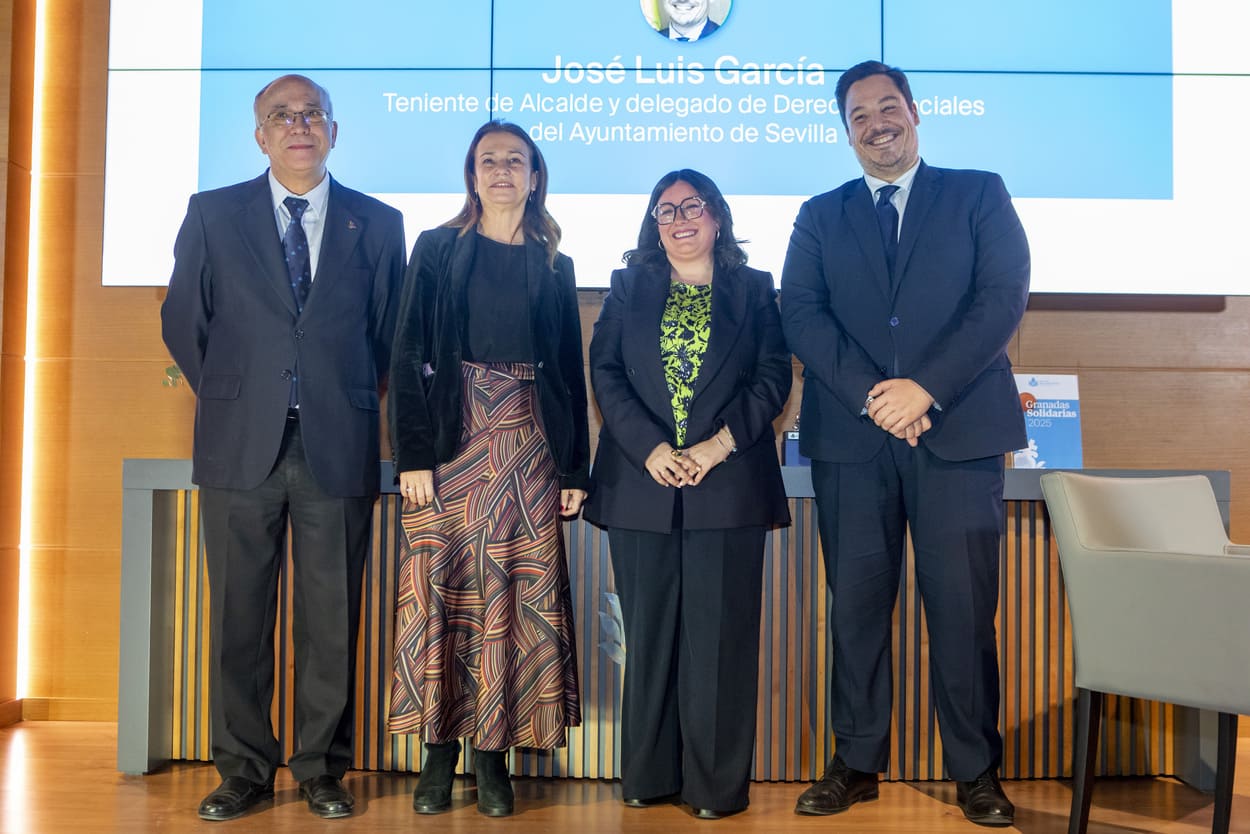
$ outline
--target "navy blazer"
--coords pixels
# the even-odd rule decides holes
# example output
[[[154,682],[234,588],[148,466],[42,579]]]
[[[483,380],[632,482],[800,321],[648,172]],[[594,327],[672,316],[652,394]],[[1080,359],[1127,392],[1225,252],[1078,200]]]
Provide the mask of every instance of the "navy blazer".
[[[379,389],[388,367],[404,256],[402,217],[397,210],[331,180],[318,265],[306,306],[298,315],[288,278],[267,173],[254,180],[193,195],[175,244],[175,264],[161,312],[163,340],[197,397],[192,481],[206,487],[249,489],[258,486],[274,467],[285,429],[292,375],[298,362],[301,430],[309,467],[319,485],[331,495],[341,497],[375,495],[379,487]]]
[[[934,426],[919,441],[942,460],[961,461],[1001,454],[1027,445],[1023,416],[1006,350],[1027,304],[1030,264],[1027,239],[1000,176],[988,172],[934,168],[920,162],[903,216],[894,283],[890,281],[872,195],[862,177],[804,202],[795,222],[782,276],[781,313],[788,346],[805,365],[799,448],[808,458],[844,463],[868,461],[881,447],[888,435],[862,414],[867,392],[884,378],[912,378],[934,397],[937,406],[928,412]]]
[[[396,472],[431,469],[454,458],[462,433],[461,393],[462,389],[461,349],[466,313],[464,309],[466,289],[476,250],[478,235],[473,229],[462,235],[457,228],[440,227],[422,232],[414,245],[406,273],[391,373],[390,413]],[[588,412],[580,321],[573,263],[569,257],[558,253],[554,265],[548,263],[547,249],[536,241],[526,240],[526,276],[530,305],[530,333],[534,349],[535,383],[544,435],[564,489],[589,489],[589,445]]]
[[[705,21],[705,23],[696,41],[701,40],[717,30],[720,26],[709,17]],[[670,27],[666,26],[658,30],[660,34],[667,38],[670,37]]]
[[[790,521],[771,423],[784,408],[792,382],[792,364],[783,340],[772,280],[770,274],[743,266],[733,270],[716,269],[713,281],[709,342],[694,389],[687,426],[687,446],[707,439],[727,425],[739,451],[708,472],[699,485],[680,488],[685,529],[714,529],[784,524]],[[659,484],[645,471],[645,459],[662,441],[676,446],[676,427],[660,351],[660,323],[670,287],[667,263],[660,271],[637,266],[615,271],[590,344],[591,379],[603,424],[592,472],[595,488],[584,510],[584,518],[600,526],[670,533],[678,489]]]

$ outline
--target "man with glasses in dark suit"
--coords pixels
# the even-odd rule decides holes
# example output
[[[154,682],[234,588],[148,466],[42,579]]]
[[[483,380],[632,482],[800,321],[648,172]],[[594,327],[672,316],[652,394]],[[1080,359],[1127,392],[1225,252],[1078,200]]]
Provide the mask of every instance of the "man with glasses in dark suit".
[[[389,356],[405,254],[400,212],[332,180],[325,164],[338,135],[329,94],[306,76],[285,75],[268,84],[255,98],[255,141],[271,163],[268,172],[250,181],[193,195],[175,245],[175,265],[162,311],[163,339],[197,396],[192,480],[199,485],[211,598],[211,677],[212,753],[223,782],[198,807],[201,819],[231,820],[271,797],[281,751],[269,717],[274,686],[274,631],[280,571],[291,535],[295,685],[295,749],[288,764],[312,813],[327,818],[351,815],[355,801],[341,781],[352,757],[354,667],[362,572],[369,544],[373,505],[379,490],[379,396]]]

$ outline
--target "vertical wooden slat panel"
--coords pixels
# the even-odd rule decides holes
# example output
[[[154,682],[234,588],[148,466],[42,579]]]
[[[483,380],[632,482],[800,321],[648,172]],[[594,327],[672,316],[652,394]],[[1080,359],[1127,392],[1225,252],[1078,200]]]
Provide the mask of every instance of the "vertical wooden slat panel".
[[[771,779],[780,769],[781,710],[779,704],[785,681],[781,671],[782,648],[784,640],[782,625],[774,615],[781,607],[783,576],[783,566],[766,545],[762,569],[761,635],[757,674],[762,685],[758,686],[757,707],[756,711],[757,745],[753,770],[756,779]]]
[[[176,759],[190,758],[186,733],[187,697],[185,676],[189,635],[194,633],[187,628],[188,611],[186,587],[188,557],[185,533],[187,518],[185,500],[175,500],[175,520],[179,535],[174,536],[174,594],[178,603],[173,608],[173,624],[176,648],[172,665],[173,682],[172,695],[176,707],[173,711],[171,732],[172,756]]]
[[[601,737],[598,731],[602,710],[604,694],[598,668],[611,662],[600,647],[603,642],[599,611],[604,605],[600,588],[606,587],[606,578],[601,573],[598,561],[588,557],[585,542],[571,524],[565,524],[565,537],[572,541],[576,558],[570,560],[570,575],[574,588],[585,589],[576,595],[581,604],[576,607],[576,630],[587,676],[579,679],[583,689],[583,725],[575,730],[567,749],[570,758],[564,773],[573,777],[584,777],[595,768],[601,746]]]
[[[787,742],[784,755],[779,760],[776,779],[781,773],[793,772],[799,763],[798,742],[804,730],[800,717],[802,713],[802,692],[803,623],[798,617],[789,616],[783,619],[786,624],[787,641],[785,721],[783,735]],[[786,528],[771,533],[773,558],[787,567],[791,580],[789,587],[790,606],[792,610],[801,607],[806,597],[806,560],[794,559],[792,529]]]
[[[770,558],[787,567],[792,575],[791,608],[793,614],[787,618],[787,640],[790,646],[789,665],[786,671],[787,698],[785,732],[789,740],[784,755],[778,756],[776,769],[769,776],[770,781],[778,779],[780,773],[792,773],[805,768],[810,749],[808,726],[808,697],[807,682],[810,671],[809,615],[810,580],[807,561],[795,558],[796,542],[801,536],[800,523],[794,502],[790,501],[790,511],[794,522],[794,526],[770,533],[772,545],[769,551]]]
[[[209,739],[210,724],[208,704],[209,688],[208,654],[209,644],[209,602],[207,590],[207,572],[201,535],[198,491],[180,491],[176,498],[178,531],[175,537],[175,640],[175,657],[172,664],[174,709],[173,759],[208,761],[212,758]]]
[[[757,748],[752,777],[758,780],[805,781],[818,778],[834,748],[828,716],[832,646],[826,623],[830,607],[813,500],[790,499],[794,526],[768,534],[764,559]],[[1009,502],[1001,555],[999,633],[1005,778],[1053,778],[1070,776],[1073,701],[1071,631],[1057,553],[1041,502]],[[600,614],[614,588],[606,534],[583,522],[565,525],[583,697],[583,726],[570,731],[567,748],[555,751],[517,751],[512,770],[525,775],[612,779],[618,775],[621,668],[604,652]],[[363,590],[356,691],[356,768],[418,770],[422,748],[413,736],[393,736],[386,731],[400,535],[398,497],[388,493],[377,504]],[[178,635],[174,663],[174,758],[208,760],[208,596],[197,492],[185,493],[180,511],[176,579]],[[915,578],[914,555],[909,541],[895,615],[894,634],[896,681],[889,779],[943,779],[942,743],[930,692],[927,626]],[[1171,706],[1109,696],[1097,771],[1106,775],[1161,774],[1174,770]],[[291,641],[291,576],[289,558],[281,573],[273,717],[285,757],[293,744],[293,647]],[[460,769],[472,761],[466,750]]]
[[[910,675],[906,662],[908,640],[909,590],[910,570],[905,569],[900,578],[900,585],[893,616],[892,631],[892,650],[893,666],[891,670],[894,686],[890,725],[892,742],[890,760],[885,776],[887,779],[896,780],[905,778],[905,758],[901,751],[906,742],[907,725],[903,715]]]

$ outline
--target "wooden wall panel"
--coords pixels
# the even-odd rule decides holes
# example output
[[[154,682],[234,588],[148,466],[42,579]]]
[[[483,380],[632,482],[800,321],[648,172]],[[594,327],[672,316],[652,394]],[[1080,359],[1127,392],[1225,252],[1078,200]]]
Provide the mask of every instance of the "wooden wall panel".
[[[29,697],[74,703],[75,717],[108,720],[110,711],[115,718],[119,594],[114,591],[119,582],[120,554],[107,546],[99,549],[33,548],[29,558],[31,596],[31,645],[30,680],[42,682],[39,688],[30,687]]]
[[[26,218],[29,210],[30,183],[29,170],[10,158],[6,168],[6,216],[3,228],[5,241],[3,266],[4,270],[3,302],[0,306],[0,350],[5,358],[21,359],[25,351],[27,282],[28,226]],[[20,413],[20,399],[17,404]]]
[[[33,0],[3,0],[6,22],[11,22],[11,61],[2,69],[6,74],[9,99],[9,125],[7,153],[9,161],[29,172],[31,156],[31,136],[30,129],[33,98],[35,17]]]
[[[37,401],[33,414],[42,440],[36,452],[36,466],[47,476],[37,479],[33,494],[38,509],[32,539],[34,546],[79,549],[120,546],[121,491],[112,487],[120,482],[123,457],[190,457],[194,402],[193,394],[185,385],[171,389],[160,384],[169,361],[42,359],[38,363]]]
[[[1085,465],[1100,468],[1200,469],[1229,469],[1232,474],[1231,532],[1234,539],[1250,537],[1250,434],[1239,429],[1250,399],[1250,374],[1247,369],[1159,368],[1144,370],[1131,368],[1079,367],[1023,362],[1018,365],[1019,372],[1071,372],[1079,375]]]
[[[0,264],[4,263],[5,237],[2,231],[5,227],[8,209],[7,188],[9,165],[10,104],[12,96],[12,74],[13,0],[1,0],[0,5]],[[4,293],[0,291],[0,341],[2,341],[3,327]],[[3,434],[3,418],[0,414],[0,434]],[[0,641],[5,639],[4,633],[0,631]]]
[[[1018,335],[1020,355],[1023,362],[1077,368],[1117,368],[1150,371],[1156,369],[1250,369],[1250,297],[1155,298],[1133,297],[1118,300],[1099,296],[1085,302],[1069,296],[1035,299]],[[1059,305],[1077,309],[1047,309]]]
[[[1149,297],[1080,299],[1068,296],[1035,298],[1018,334],[1013,359],[1019,371],[1075,373],[1080,377],[1082,422],[1086,466],[1116,468],[1215,468],[1232,470],[1231,532],[1234,539],[1250,539],[1250,502],[1241,497],[1250,494],[1250,437],[1238,429],[1250,391],[1250,297],[1158,298]]]
[[[30,51],[25,21],[15,15],[13,0],[0,0],[0,263],[4,270],[0,291],[0,727],[20,719],[21,704],[17,699],[18,620],[20,577],[20,533],[22,392],[25,378],[20,354],[12,348],[23,343],[25,331],[23,311],[25,304],[25,236],[28,201],[28,159],[19,140],[16,159],[11,153],[11,132],[27,128],[30,94],[14,82],[28,76]],[[10,243],[10,236],[18,238],[17,246]]]
[[[0,546],[17,548],[20,536],[21,430],[23,415],[24,362],[22,356],[0,355]]]
[[[0,546],[0,704],[15,699],[17,688],[17,634],[19,603],[19,581],[20,551],[16,546]],[[0,719],[0,726],[4,725],[4,721]]]

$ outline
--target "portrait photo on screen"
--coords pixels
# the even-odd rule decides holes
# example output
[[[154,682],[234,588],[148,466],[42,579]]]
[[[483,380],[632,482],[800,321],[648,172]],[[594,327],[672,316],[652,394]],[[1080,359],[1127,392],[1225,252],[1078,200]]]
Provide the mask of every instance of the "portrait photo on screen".
[[[678,42],[691,42],[706,39],[724,25],[733,0],[639,0],[644,18],[651,27],[663,37]]]

